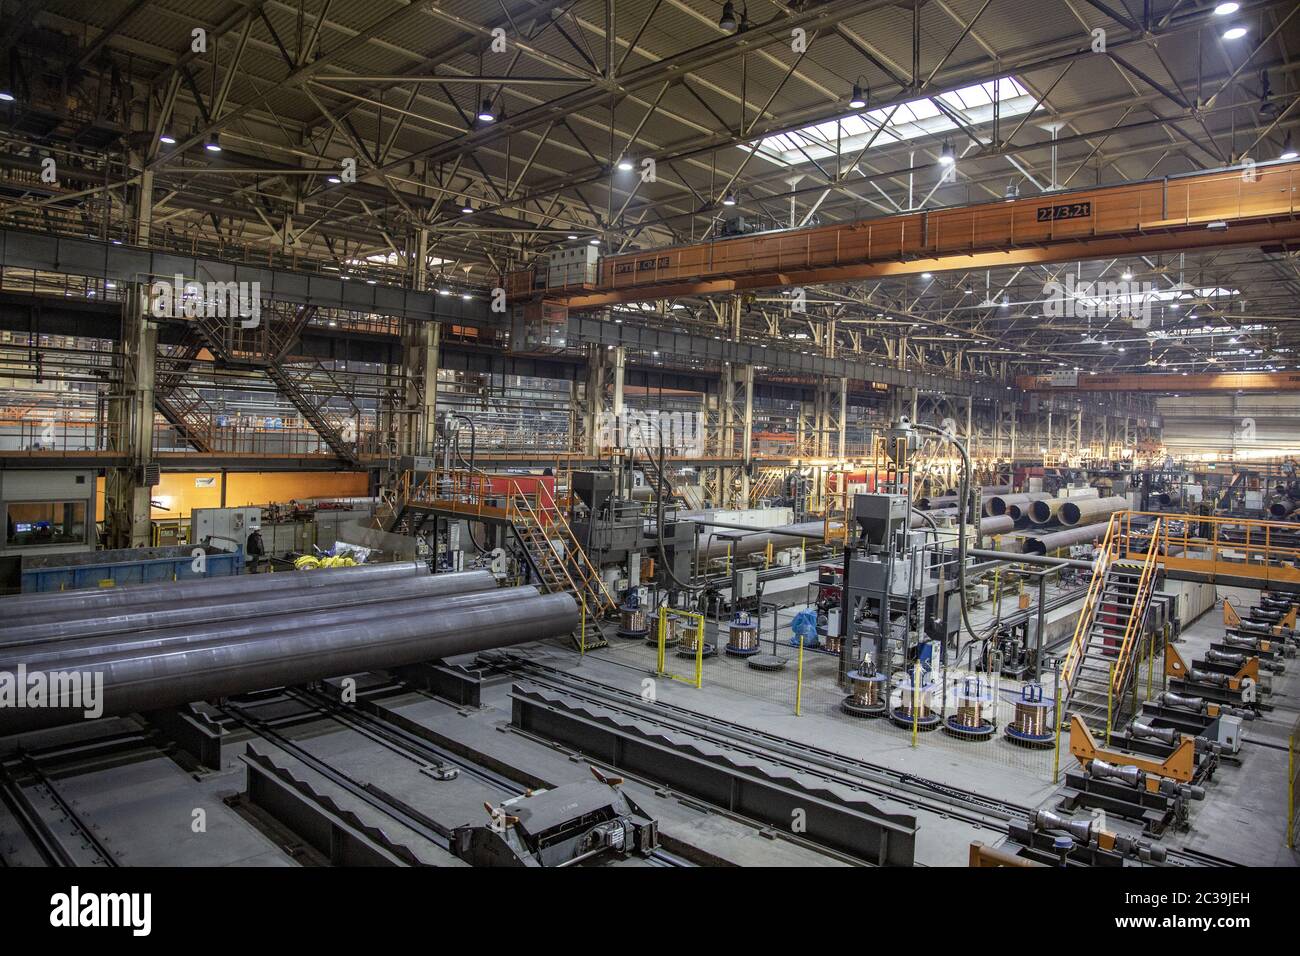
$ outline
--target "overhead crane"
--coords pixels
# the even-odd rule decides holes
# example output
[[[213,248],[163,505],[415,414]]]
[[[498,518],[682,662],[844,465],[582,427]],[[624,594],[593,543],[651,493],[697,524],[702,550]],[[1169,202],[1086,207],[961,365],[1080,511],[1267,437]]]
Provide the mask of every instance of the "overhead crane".
[[[943,271],[980,269],[1246,245],[1284,249],[1300,244],[1300,161],[1278,161],[1146,181],[1048,193],[1028,198],[918,211],[803,229],[789,229],[602,257],[594,279],[551,285],[532,269],[509,274],[505,287],[512,298],[542,298],[573,310],[683,295],[717,294]]]

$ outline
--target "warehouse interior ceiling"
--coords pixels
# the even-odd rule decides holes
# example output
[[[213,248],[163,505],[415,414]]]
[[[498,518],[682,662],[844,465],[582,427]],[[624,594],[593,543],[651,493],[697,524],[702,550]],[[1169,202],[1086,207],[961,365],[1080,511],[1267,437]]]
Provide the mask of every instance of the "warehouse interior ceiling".
[[[9,93],[0,223],[140,243],[137,190],[149,181],[148,244],[284,257],[366,281],[408,284],[418,257],[429,281],[488,291],[503,273],[536,263],[561,246],[590,242],[607,254],[697,241],[744,228],[781,229],[1149,179],[1288,157],[1300,132],[1300,16],[1290,0],[1150,6],[1119,0],[1041,0],[1032,7],[986,0],[755,0],[738,6],[709,0],[482,0],[295,3],[279,0],[116,0],[5,3]],[[849,282],[809,288],[807,312],[793,312],[778,290],[747,296],[742,332],[878,356],[907,367],[947,369],[1000,378],[1067,367],[1085,372],[1296,368],[1297,251],[1283,244]],[[1075,280],[1139,282],[1153,307],[1145,328],[1117,316],[1051,315],[1043,290],[1073,273]],[[688,296],[620,308],[666,327],[717,327],[716,302]],[[57,185],[42,182],[39,163],[52,155],[61,170]]]

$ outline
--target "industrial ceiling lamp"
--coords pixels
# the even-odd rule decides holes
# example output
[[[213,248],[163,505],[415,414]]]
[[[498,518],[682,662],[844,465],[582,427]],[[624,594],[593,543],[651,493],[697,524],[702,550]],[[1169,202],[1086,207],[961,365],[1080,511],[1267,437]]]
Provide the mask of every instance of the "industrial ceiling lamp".
[[[1008,183],[1005,192],[1005,200],[1010,201],[1018,199],[1020,191],[1018,181],[1013,178]]]
[[[219,142],[218,134],[214,131],[207,136],[204,146],[205,150],[214,153],[218,153],[223,150]]]
[[[166,145],[175,145],[177,141],[168,129],[164,129],[159,135],[159,142]],[[0,94],[0,99],[4,98],[4,94]]]
[[[1131,281],[1133,278],[1133,273],[1131,269],[1126,266],[1121,275],[1121,279],[1124,281]]]
[[[1283,160],[1294,160],[1300,157],[1300,153],[1298,153],[1294,145],[1291,133],[1288,133],[1285,138],[1279,158]]]
[[[851,97],[849,101],[849,106],[854,109],[862,109],[866,108],[868,102],[866,90],[863,84],[860,81],[853,84]]]
[[[491,99],[485,97],[477,115],[479,121],[485,123],[492,123],[496,121],[497,116],[492,107]]]
[[[1238,24],[1228,27],[1221,36],[1225,40],[1235,40],[1245,36],[1248,31],[1246,27]]]
[[[737,203],[737,197],[735,193],[729,190],[724,196],[722,202],[723,206],[735,206]]]
[[[4,88],[0,88],[0,101],[7,102],[13,102],[15,98],[12,92],[6,87]]]
[[[463,202],[461,209],[461,213],[468,215],[473,213],[474,209],[471,200],[467,197]]]
[[[939,162],[944,165],[953,165],[955,162],[955,152],[951,140],[945,139],[943,143],[941,153],[939,157]]]
[[[723,6],[722,13],[719,22],[719,27],[724,30],[730,32],[735,31],[738,25],[733,4],[730,0],[726,0]]]
[[[1239,9],[1239,2],[1221,2],[1216,5],[1214,12],[1216,15],[1223,16],[1230,15]]]
[[[617,167],[620,171],[629,172],[634,169],[634,163],[630,158],[624,157],[617,162]]]

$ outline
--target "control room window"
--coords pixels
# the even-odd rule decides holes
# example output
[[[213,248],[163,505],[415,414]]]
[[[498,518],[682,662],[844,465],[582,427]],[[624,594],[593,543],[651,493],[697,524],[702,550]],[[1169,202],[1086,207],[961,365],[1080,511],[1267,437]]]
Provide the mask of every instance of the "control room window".
[[[72,502],[22,502],[10,503],[7,508],[7,545],[12,546],[29,546],[81,544],[86,542],[86,503],[82,501]]]

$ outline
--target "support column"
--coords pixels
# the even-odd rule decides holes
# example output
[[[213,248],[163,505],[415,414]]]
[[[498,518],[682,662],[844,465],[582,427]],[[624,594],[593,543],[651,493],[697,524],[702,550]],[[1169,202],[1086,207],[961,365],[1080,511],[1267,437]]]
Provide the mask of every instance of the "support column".
[[[156,466],[153,460],[154,400],[157,326],[147,315],[148,296],[144,287],[134,287],[124,305],[119,358],[121,378],[117,393],[110,399],[113,410],[110,424],[112,450],[130,457],[130,465],[109,470],[106,479],[105,521],[109,548],[147,547],[151,545],[151,489],[157,482]]]
[[[842,460],[846,457],[846,439],[848,412],[848,380],[845,376],[839,379],[839,420],[838,424],[836,457]]]
[[[432,321],[403,320],[402,336],[403,354],[402,381],[402,404],[398,426],[398,453],[403,456],[427,456],[433,454],[436,441],[436,405],[440,334],[440,325]]]
[[[599,429],[601,414],[604,410],[604,397],[606,378],[605,350],[600,345],[589,345],[587,351],[587,360],[580,426],[582,435],[581,452],[591,458],[599,457],[601,453]]]

